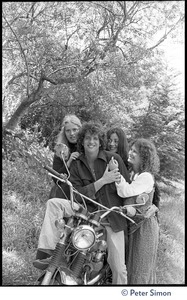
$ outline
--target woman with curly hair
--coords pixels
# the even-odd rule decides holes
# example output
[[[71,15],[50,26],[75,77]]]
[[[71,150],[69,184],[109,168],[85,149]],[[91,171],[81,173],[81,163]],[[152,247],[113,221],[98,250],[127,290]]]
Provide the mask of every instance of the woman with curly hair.
[[[125,132],[120,128],[116,127],[111,127],[107,132],[107,150],[111,152],[119,154],[123,160],[124,164],[125,162],[126,167],[128,167],[128,155],[129,147]]]
[[[148,208],[152,205],[153,200],[155,177],[159,170],[159,158],[154,144],[150,141],[142,138],[134,140],[130,148],[128,161],[132,168],[131,183],[128,183],[121,175],[121,181],[116,183],[117,191],[118,195],[125,198],[134,196],[135,203],[141,204],[142,199],[144,199],[144,204],[137,206],[138,208],[131,207],[131,212],[136,224],[129,224],[129,239],[127,268],[128,280],[128,284],[156,284],[156,260],[159,236],[159,227],[157,218],[154,214],[148,218]],[[132,199],[130,203],[126,199],[123,204],[132,204]]]

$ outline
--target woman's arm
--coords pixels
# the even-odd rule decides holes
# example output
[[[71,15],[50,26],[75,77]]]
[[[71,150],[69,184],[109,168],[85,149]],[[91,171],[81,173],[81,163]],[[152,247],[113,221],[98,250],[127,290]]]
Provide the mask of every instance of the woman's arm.
[[[129,171],[127,169],[126,165],[125,165],[123,160],[122,159],[119,155],[115,153],[116,154],[113,154],[114,159],[117,160],[118,164],[119,171],[126,181],[129,183],[131,182],[130,179]]]
[[[69,169],[70,167],[70,166],[73,160],[77,159],[79,156],[80,155],[79,152],[72,152],[70,155],[69,159],[67,161],[67,165]]]
[[[59,173],[62,174],[62,173],[65,174],[63,173],[67,174],[67,170],[64,163],[62,159],[56,155],[54,155],[53,162],[53,169]],[[56,181],[58,180],[53,177],[54,182],[56,183]]]
[[[150,173],[146,172],[142,173],[143,174],[138,175],[136,179],[130,183],[129,183],[125,180],[123,176],[121,176],[121,182],[118,184],[116,183],[117,192],[120,197],[124,197],[125,198],[139,195],[143,193],[148,193],[152,190],[154,185],[154,181],[153,177]]]

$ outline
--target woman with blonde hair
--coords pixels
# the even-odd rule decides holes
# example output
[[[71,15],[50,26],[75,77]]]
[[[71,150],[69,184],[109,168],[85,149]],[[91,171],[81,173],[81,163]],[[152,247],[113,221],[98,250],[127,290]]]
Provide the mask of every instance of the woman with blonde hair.
[[[55,149],[54,147],[55,152],[53,162],[53,169],[59,173],[68,174],[68,171],[64,163],[64,160],[66,163],[68,168],[69,168],[73,160],[77,159],[79,155],[79,153],[77,150],[77,139],[79,131],[82,125],[80,120],[76,115],[72,114],[67,114],[64,118],[63,120],[61,129],[57,137],[56,142]],[[62,183],[58,183],[58,181],[57,180],[53,178],[55,184],[52,188],[50,194],[49,199],[56,197],[61,198],[68,198],[69,194],[69,189],[66,185]]]

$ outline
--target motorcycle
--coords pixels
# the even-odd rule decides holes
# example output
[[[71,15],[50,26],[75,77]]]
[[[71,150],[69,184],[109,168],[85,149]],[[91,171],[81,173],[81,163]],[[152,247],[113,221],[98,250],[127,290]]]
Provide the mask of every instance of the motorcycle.
[[[111,208],[105,207],[104,205],[100,204],[80,193],[76,190],[68,179],[69,175],[60,174],[48,166],[44,166],[48,173],[59,181],[64,182],[70,187],[70,201],[72,209],[75,213],[70,218],[56,219],[55,224],[60,233],[60,238],[57,244],[48,266],[43,272],[37,280],[37,284],[42,285],[108,285],[112,284],[112,273],[109,265],[107,261],[107,247],[105,226],[107,225],[106,221],[106,216],[112,212],[116,212],[131,221],[130,222],[135,223],[134,220],[127,216],[127,205],[120,207],[115,206]],[[87,210],[86,203],[84,199],[98,205],[98,210],[91,213]],[[83,200],[83,205],[79,204],[79,209],[75,208],[76,201],[75,196],[77,193]],[[145,203],[139,203],[132,205],[135,206],[142,205]]]

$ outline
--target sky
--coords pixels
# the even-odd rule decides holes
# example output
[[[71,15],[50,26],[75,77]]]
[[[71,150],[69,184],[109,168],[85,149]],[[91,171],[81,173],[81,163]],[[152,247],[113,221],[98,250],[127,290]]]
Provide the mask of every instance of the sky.
[[[175,44],[170,41],[165,41],[163,47],[167,57],[168,61],[171,65],[173,67],[180,71],[183,75],[184,77],[184,45],[179,44]]]
[[[185,73],[184,75],[185,69],[185,48],[183,43],[175,43],[170,39],[166,39],[161,46],[165,53],[165,58],[171,68],[173,68],[177,71],[181,73],[177,78],[177,81],[183,95],[184,95],[184,87]]]

